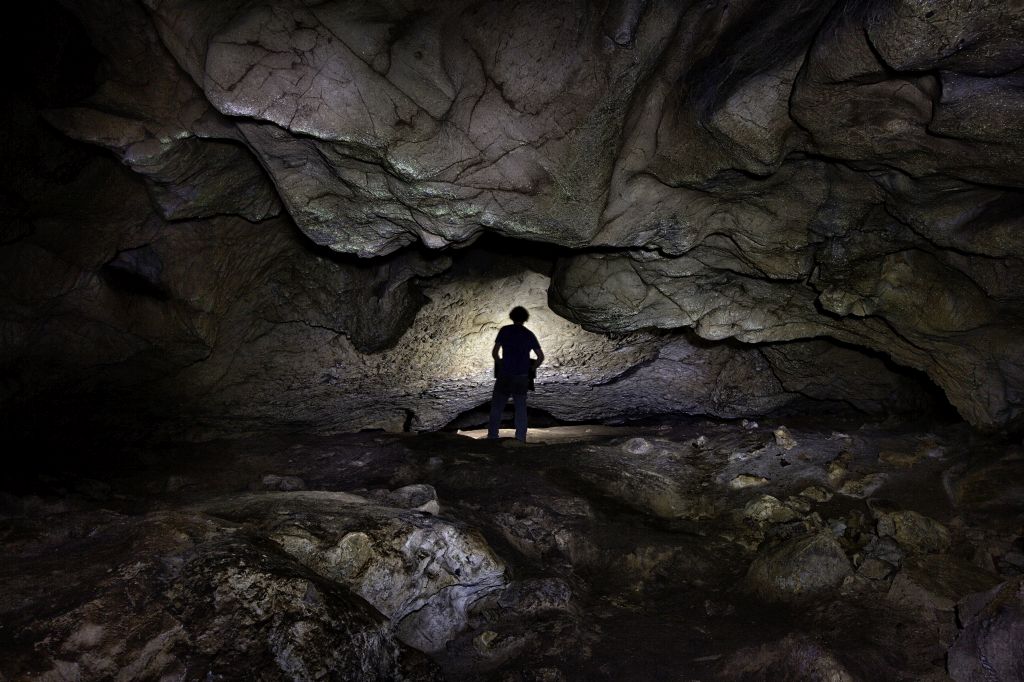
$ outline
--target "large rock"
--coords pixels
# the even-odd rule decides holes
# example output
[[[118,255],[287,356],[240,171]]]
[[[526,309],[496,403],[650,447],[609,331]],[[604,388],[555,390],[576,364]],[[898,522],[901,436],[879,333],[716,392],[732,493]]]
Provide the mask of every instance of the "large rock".
[[[905,560],[901,571],[892,582],[887,596],[891,600],[913,609],[926,618],[934,617],[935,612],[952,612],[958,601],[969,594],[989,589],[999,580],[990,573],[955,556],[940,554],[914,557]]]
[[[735,652],[726,661],[723,672],[723,679],[734,680],[775,679],[797,679],[812,682],[854,682],[857,678],[834,651],[805,636],[790,634],[783,638],[757,647],[748,647]]]
[[[819,596],[837,588],[853,570],[842,548],[831,533],[827,532],[790,539],[777,546],[763,548],[750,566],[745,579],[745,586],[761,599],[770,602],[798,602]]]
[[[950,534],[947,528],[937,521],[913,511],[895,511],[882,514],[877,521],[878,536],[892,537],[905,549],[912,553],[936,553],[948,550],[950,543]]]
[[[967,596],[959,606],[957,611],[964,628],[950,648],[948,656],[948,669],[951,678],[957,682],[997,682],[1024,679],[1024,577],[1002,583],[988,592]]]
[[[505,567],[479,534],[420,511],[373,505],[357,496],[340,493],[305,491],[236,497],[204,506],[208,513],[251,525],[303,564],[329,580],[347,586],[391,620],[401,641],[424,651],[438,651],[467,625],[467,612],[475,602],[506,586]]]
[[[163,679],[201,676],[234,677],[241,671],[258,671],[265,679],[440,680],[436,666],[397,640],[389,622],[356,593],[305,568],[274,545],[235,526],[192,513],[173,512],[135,518],[115,517],[93,527],[89,541],[61,551],[67,563],[48,570],[50,548],[41,547],[19,554],[19,572],[4,566],[4,626],[18,627],[17,641],[6,641],[2,670],[14,679]],[[53,582],[40,585],[38,575],[49,575]]]
[[[958,464],[945,473],[943,482],[953,504],[966,509],[993,510],[1004,509],[1008,510],[1019,509],[1024,503],[1024,452],[1015,448],[998,459],[987,461],[971,462]]]

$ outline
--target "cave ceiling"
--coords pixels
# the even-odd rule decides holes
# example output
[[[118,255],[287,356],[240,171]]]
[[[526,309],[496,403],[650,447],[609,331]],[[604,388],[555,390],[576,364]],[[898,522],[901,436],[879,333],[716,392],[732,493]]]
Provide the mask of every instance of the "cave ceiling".
[[[561,363],[547,379],[558,389],[536,403],[562,419],[599,419],[625,403],[638,413],[761,414],[802,396],[873,405],[912,398],[891,364],[927,374],[966,420],[979,427],[1020,426],[1024,404],[1024,356],[1020,344],[1024,278],[1024,1],[790,0],[551,2],[281,2],[177,0],[69,0],[61,4],[79,21],[99,56],[95,90],[75,101],[40,107],[37,141],[14,156],[66,155],[67,137],[113,153],[83,161],[76,178],[41,183],[38,158],[8,184],[25,207],[5,230],[5,361],[21,367],[4,391],[15,396],[81,336],[93,339],[71,365],[121,367],[174,402],[200,395],[222,412],[249,401],[264,419],[292,404],[290,418],[347,429],[407,422],[433,429],[488,398],[488,342],[512,298],[530,301]],[[528,241],[548,264],[530,269],[493,263],[486,277],[453,266],[479,239]],[[153,295],[126,297],[110,288],[120,280]],[[456,351],[433,357],[439,343]],[[71,223],[88,233],[69,237]]]

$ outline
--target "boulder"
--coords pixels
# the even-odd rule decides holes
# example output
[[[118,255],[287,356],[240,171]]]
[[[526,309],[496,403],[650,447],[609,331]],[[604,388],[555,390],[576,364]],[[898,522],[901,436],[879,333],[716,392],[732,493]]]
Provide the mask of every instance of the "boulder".
[[[901,571],[894,579],[887,594],[888,599],[914,610],[925,618],[934,618],[936,611],[951,613],[959,600],[971,593],[987,590],[999,582],[997,577],[960,558],[942,553],[904,559]]]
[[[1024,504],[1024,453],[1017,449],[993,461],[964,464],[959,465],[946,472],[944,476],[944,483],[953,503],[962,508],[985,510],[1016,509]]]
[[[1017,578],[1001,584],[986,592],[967,596],[958,605],[958,615],[963,628],[948,652],[948,669],[950,677],[956,682],[999,682],[1024,679],[1024,578]]]
[[[881,514],[877,521],[878,535],[891,537],[910,553],[918,554],[943,552],[949,548],[951,540],[949,530],[937,521],[913,511],[894,511]]]
[[[726,660],[722,672],[723,679],[732,680],[764,679],[769,680],[805,680],[809,682],[852,682],[859,679],[834,651],[812,638],[797,634],[792,634],[759,646],[744,648],[731,654]]]
[[[669,450],[634,448],[634,452],[625,454],[619,448],[593,449],[589,456],[577,458],[575,465],[581,478],[618,502],[661,519],[704,518],[713,513],[713,507],[698,486],[698,472],[693,466],[684,463]]]
[[[505,566],[476,530],[441,519],[427,512],[370,504],[364,497],[332,492],[296,492],[236,496],[204,504],[205,512],[252,526],[305,566],[325,578],[345,585],[389,618],[401,640],[422,651],[436,651],[468,626],[467,610],[476,602],[506,585]]]
[[[842,495],[861,499],[869,497],[883,485],[888,477],[883,473],[870,473],[858,479],[848,480],[841,486],[837,492]],[[830,478],[832,473],[830,469]]]
[[[25,666],[41,673],[37,679],[161,679],[189,677],[196,669],[211,677],[237,677],[240,671],[260,671],[261,675],[283,679],[396,680],[440,681],[439,669],[423,655],[398,641],[388,620],[355,592],[306,568],[274,544],[231,523],[190,512],[154,513],[131,519],[112,519],[94,529],[89,541],[69,550],[74,566],[50,575],[58,580],[45,588],[52,607],[18,614],[5,610],[4,623],[16,623],[22,640],[31,643],[31,660],[8,661],[17,679],[34,679]],[[5,595],[24,594],[33,589],[25,580],[5,575]],[[22,558],[22,567],[31,569],[39,558]]]
[[[763,495],[752,500],[745,505],[742,513],[743,517],[750,520],[759,525],[788,522],[798,517],[797,512],[774,497],[769,495]]]
[[[842,548],[830,532],[822,532],[792,539],[773,547],[762,548],[748,570],[745,580],[745,586],[758,597],[767,602],[797,602],[819,596],[837,588],[853,570]]]

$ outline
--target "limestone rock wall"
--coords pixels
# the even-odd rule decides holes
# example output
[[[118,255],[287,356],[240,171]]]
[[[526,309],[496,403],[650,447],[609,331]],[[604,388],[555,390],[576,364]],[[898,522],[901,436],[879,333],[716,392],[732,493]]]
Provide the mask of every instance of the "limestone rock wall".
[[[13,142],[4,179],[3,400],[17,406],[43,395],[138,395],[174,414],[337,428],[438,426],[487,399],[489,339],[513,296],[533,306],[555,352],[536,405],[569,420],[683,411],[732,416],[764,413],[810,399],[874,410],[917,403],[921,394],[879,358],[926,373],[970,423],[985,427],[1020,426],[1024,393],[1021,315],[1024,184],[1024,6],[1019,2],[812,0],[540,2],[283,2],[171,0],[69,0],[46,10],[89,38],[98,66],[89,87],[68,88],[69,61],[55,58],[73,30],[31,42],[35,62],[52,65],[5,105],[5,135]],[[493,267],[486,278],[459,252],[485,234],[549,244],[557,265]]]

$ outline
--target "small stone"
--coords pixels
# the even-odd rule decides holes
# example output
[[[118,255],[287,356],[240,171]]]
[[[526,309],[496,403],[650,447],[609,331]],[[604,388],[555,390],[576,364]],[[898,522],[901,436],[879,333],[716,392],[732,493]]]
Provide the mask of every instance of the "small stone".
[[[512,582],[502,592],[498,599],[498,605],[505,609],[509,609],[521,614],[535,614],[550,611],[566,610],[570,606],[572,595],[571,587],[563,580],[559,578],[545,578]]]
[[[647,439],[636,437],[626,441],[623,446],[624,451],[631,454],[638,455],[646,454],[652,450],[652,444]]]
[[[837,485],[849,472],[843,464],[837,461],[834,461],[829,463],[827,471],[827,475],[829,482],[833,485]]]
[[[284,475],[268,474],[263,477],[261,481],[263,489],[286,492],[302,490],[306,489],[305,483],[300,477]]]
[[[883,514],[878,520],[877,525],[879,536],[888,536],[896,540],[902,547],[915,554],[920,554],[942,552],[948,549],[950,545],[950,534],[946,527],[937,521],[913,511],[902,511]]]
[[[476,636],[473,641],[476,649],[482,653],[486,653],[490,650],[491,646],[498,637],[498,633],[492,630],[485,630]]]
[[[846,520],[848,527],[852,529],[859,530],[863,529],[866,524],[866,518],[862,511],[858,509],[853,509],[848,512]]]
[[[429,484],[412,484],[392,491],[386,495],[387,502],[394,506],[426,512],[435,515],[439,513],[439,504],[436,490]]]
[[[847,480],[837,492],[845,496],[862,499],[871,495],[881,487],[886,479],[886,475],[881,473],[875,473],[867,475],[860,479]]]
[[[893,501],[882,498],[871,498],[867,500],[868,508],[873,518],[877,520],[886,514],[900,511],[899,506]]]
[[[879,453],[879,460],[881,463],[900,468],[909,468],[921,460],[923,453],[919,452],[909,452],[898,450],[884,450]]]
[[[896,571],[896,567],[886,561],[872,557],[867,557],[860,565],[857,571],[857,575],[872,580],[882,580],[890,576]]]
[[[999,562],[1001,567],[1005,570],[1008,568],[1014,569],[1018,572],[1024,573],[1024,553],[1014,551],[1010,551],[1001,556]]]
[[[784,502],[785,505],[796,512],[803,514],[810,512],[811,508],[811,504],[806,498],[798,496],[788,496]]]
[[[766,484],[770,481],[764,477],[748,474],[739,474],[729,482],[729,487],[736,489],[744,489],[744,488],[761,486]]]
[[[865,547],[865,552],[868,557],[877,558],[895,566],[899,567],[904,559],[905,553],[903,549],[896,541],[889,537],[885,537],[873,536]]]
[[[796,512],[782,504],[778,499],[770,495],[762,495],[747,504],[744,508],[743,516],[761,525],[772,523],[781,523],[789,521],[797,517]]]
[[[945,456],[945,449],[938,439],[934,435],[928,434],[920,443],[917,449],[917,453],[921,458],[936,459],[943,459]]]
[[[776,444],[786,450],[790,450],[796,446],[797,442],[785,426],[781,426],[773,431]]]
[[[741,427],[747,430],[753,430],[759,428],[758,422],[751,420],[745,419],[741,421]]]
[[[848,525],[844,519],[830,518],[827,523],[830,531],[837,537],[843,536],[848,527]]]
[[[833,497],[833,493],[822,486],[809,486],[799,493],[800,496],[815,502],[827,502]]]
[[[703,448],[707,443],[707,439],[705,435],[701,435],[693,441],[693,447],[699,448]]]

